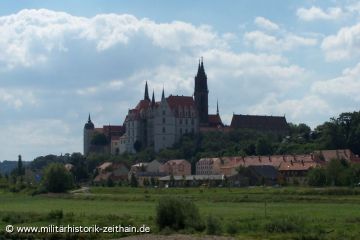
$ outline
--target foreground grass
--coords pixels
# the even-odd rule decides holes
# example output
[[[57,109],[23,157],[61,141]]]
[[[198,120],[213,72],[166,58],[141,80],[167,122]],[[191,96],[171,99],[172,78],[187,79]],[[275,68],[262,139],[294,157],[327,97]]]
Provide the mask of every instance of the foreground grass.
[[[194,201],[199,208],[204,220],[210,215],[219,220],[219,234],[258,239],[360,239],[360,234],[358,226],[360,222],[360,191],[356,189],[322,189],[300,188],[265,188],[223,189],[219,188],[201,189],[135,189],[114,187],[116,188],[92,188],[88,194],[72,194],[31,196],[21,193],[0,193],[0,232],[7,224],[47,226],[49,224],[71,224],[89,226],[96,224],[105,226],[116,224],[139,226],[145,223],[152,228],[152,232],[157,232],[155,224],[155,210],[157,202],[161,196],[181,196]],[[62,209],[64,215],[61,219],[51,216],[50,211]],[[110,238],[124,236],[120,234],[105,234],[100,237]]]

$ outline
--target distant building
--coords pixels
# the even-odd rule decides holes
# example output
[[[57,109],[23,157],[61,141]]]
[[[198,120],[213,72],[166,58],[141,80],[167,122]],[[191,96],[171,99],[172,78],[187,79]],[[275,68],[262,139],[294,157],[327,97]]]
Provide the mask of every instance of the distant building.
[[[239,115],[233,114],[232,120],[231,123],[231,128],[236,129],[249,129],[263,132],[267,132],[280,134],[284,135],[288,134],[289,130],[289,127],[285,117],[283,116],[271,116],[249,115]]]
[[[166,176],[159,178],[160,186],[163,187],[170,186],[174,187],[195,186],[219,186],[223,184],[224,184],[225,179],[224,175],[185,175],[181,176],[179,175],[177,176]]]
[[[200,132],[217,131],[228,132],[234,129],[252,129],[264,132],[272,132],[283,134],[288,133],[288,126],[285,117],[245,115],[234,115],[230,126],[225,126],[221,119],[218,103],[216,114],[209,114],[208,109],[208,98],[209,92],[207,80],[207,75],[205,71],[203,60],[199,61],[197,73],[194,79],[194,91],[193,96],[179,96],[171,95],[167,97],[163,88],[161,100],[156,101],[154,91],[150,100],[150,98],[147,81],[145,85],[144,97],[138,103],[135,108],[129,109],[122,126],[120,125],[111,125],[96,129],[89,115],[88,121],[84,127],[84,156],[92,152],[117,155],[125,152],[134,153],[139,150],[149,147],[154,149],[157,152],[162,149],[172,147],[183,135],[192,133],[196,134]],[[94,144],[94,139],[99,134],[106,137],[106,143],[100,144]]]
[[[97,167],[97,171],[98,173],[94,180],[95,183],[100,183],[108,181],[110,179],[114,181],[114,182],[127,180],[127,178],[129,170],[126,165],[122,163],[105,162],[103,163]]]
[[[360,162],[360,160],[359,156],[354,154],[350,149],[338,149],[334,150],[319,150],[314,152],[314,157],[315,157],[317,161],[321,162],[325,162],[325,163],[329,162],[334,159],[345,160],[349,162]]]
[[[133,175],[137,178],[139,186],[143,186],[144,184],[145,178],[150,184],[152,181],[156,181],[161,177],[166,176],[166,173],[162,172],[161,173],[161,168],[162,164],[156,160],[154,160],[150,162],[142,162],[132,165],[130,170],[128,174],[128,180],[131,181],[132,174]]]
[[[169,175],[178,176],[184,176],[191,175],[191,164],[187,161],[183,159],[179,159],[181,160],[170,160],[165,163],[161,166],[160,171],[165,173]]]
[[[84,125],[83,140],[84,145],[83,150],[85,157],[91,152],[110,154],[110,153],[115,155],[120,153],[121,148],[120,143],[120,137],[124,134],[125,130],[123,126],[119,125],[108,125],[101,128],[95,128],[89,113],[88,122]],[[104,137],[105,143],[103,144],[94,144],[93,140],[96,135],[100,135]]]

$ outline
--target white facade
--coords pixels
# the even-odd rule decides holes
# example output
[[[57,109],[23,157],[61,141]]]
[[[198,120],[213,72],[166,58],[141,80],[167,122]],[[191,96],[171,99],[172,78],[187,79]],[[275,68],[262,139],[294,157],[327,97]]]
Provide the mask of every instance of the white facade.
[[[136,141],[140,142],[142,147],[152,147],[157,152],[162,149],[171,147],[185,134],[199,132],[198,116],[193,98],[192,97],[176,96],[170,96],[167,98],[163,97],[160,102],[141,100],[135,109],[130,110],[125,121],[127,140],[126,150],[131,153],[135,153],[134,145]]]

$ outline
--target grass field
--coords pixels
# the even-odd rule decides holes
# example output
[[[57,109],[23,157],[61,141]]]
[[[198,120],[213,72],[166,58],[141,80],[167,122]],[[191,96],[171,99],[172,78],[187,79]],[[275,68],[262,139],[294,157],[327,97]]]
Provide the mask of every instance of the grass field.
[[[130,224],[134,226],[146,224],[152,228],[152,232],[157,232],[155,221],[155,211],[157,203],[162,196],[179,196],[192,200],[199,208],[202,217],[205,223],[209,214],[217,219],[220,226],[219,234],[233,236],[237,238],[254,239],[360,239],[360,190],[352,189],[270,188],[261,187],[238,189],[217,188],[191,189],[152,189],[115,187],[113,188],[91,188],[89,193],[67,194],[55,194],[31,196],[24,193],[16,193],[0,192],[0,231],[8,224],[45,226],[49,224],[71,224],[89,226],[94,224],[107,225]],[[59,218],[50,213],[55,210],[63,210],[63,217]],[[104,234],[99,238],[112,238],[122,236],[121,234]],[[191,230],[184,233],[192,233]]]

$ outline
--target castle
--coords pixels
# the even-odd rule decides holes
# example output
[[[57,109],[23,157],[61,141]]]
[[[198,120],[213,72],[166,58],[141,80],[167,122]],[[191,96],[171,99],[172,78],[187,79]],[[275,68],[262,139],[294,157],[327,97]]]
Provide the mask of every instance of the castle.
[[[194,79],[194,92],[193,96],[175,96],[171,95],[167,97],[163,88],[161,100],[156,102],[153,92],[150,100],[147,81],[145,84],[144,98],[139,101],[135,108],[129,110],[123,125],[110,125],[100,128],[96,128],[92,122],[89,114],[88,122],[84,125],[84,155],[88,155],[91,152],[104,153],[117,155],[125,152],[132,153],[148,147],[152,148],[157,152],[162,149],[171,147],[185,134],[196,134],[200,131],[229,130],[236,128],[249,128],[257,130],[275,132],[283,134],[287,132],[288,126],[285,117],[262,116],[252,115],[234,115],[230,127],[225,127],[220,117],[218,103],[216,114],[208,114],[208,91],[207,77],[204,67],[203,60],[199,61],[197,73]]]
[[[133,153],[142,148],[151,147],[156,151],[173,146],[184,134],[190,133],[195,134],[199,132],[200,128],[215,128],[224,126],[220,117],[218,106],[216,114],[208,114],[208,93],[207,76],[204,68],[203,59],[198,64],[198,70],[195,79],[194,96],[175,96],[171,95],[167,97],[163,88],[161,100],[157,102],[153,91],[152,96],[150,100],[147,81],[145,85],[144,98],[138,102],[135,108],[129,110],[124,122],[123,126],[105,126],[102,128],[95,128],[89,115],[88,121],[85,125],[84,130],[84,154],[86,155],[92,151],[115,154],[120,154],[126,152]],[[104,134],[109,143],[101,147],[92,145],[92,139],[97,134]]]

